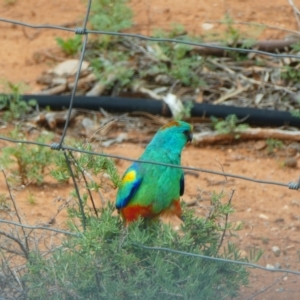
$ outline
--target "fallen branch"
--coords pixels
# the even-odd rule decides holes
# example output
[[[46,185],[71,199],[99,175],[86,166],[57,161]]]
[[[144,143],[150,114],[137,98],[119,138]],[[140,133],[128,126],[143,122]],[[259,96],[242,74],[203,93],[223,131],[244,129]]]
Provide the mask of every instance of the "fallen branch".
[[[279,140],[296,141],[300,141],[300,131],[289,131],[277,129],[252,128],[250,128],[245,130],[241,131],[236,131],[230,134],[220,134],[217,132],[209,132],[195,133],[193,137],[193,144],[197,146],[205,144],[213,144],[221,142],[231,142],[236,139],[235,137],[238,133],[239,137],[239,140],[255,140],[268,139],[270,138]]]

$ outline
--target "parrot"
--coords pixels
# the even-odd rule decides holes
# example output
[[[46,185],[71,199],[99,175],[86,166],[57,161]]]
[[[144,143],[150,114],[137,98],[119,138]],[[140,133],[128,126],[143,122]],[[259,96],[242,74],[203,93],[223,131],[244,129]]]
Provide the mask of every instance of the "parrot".
[[[139,162],[139,160],[144,160],[177,165],[181,165],[181,154],[183,149],[187,143],[192,141],[192,125],[183,121],[171,121],[159,129],[145,149],[144,153],[140,156],[137,162],[135,162],[127,169],[122,177],[116,198],[116,208],[126,224],[136,221],[138,218],[154,220],[164,213],[172,214],[181,217],[182,211],[180,203],[180,198],[184,193],[184,173],[182,169],[148,163]]]

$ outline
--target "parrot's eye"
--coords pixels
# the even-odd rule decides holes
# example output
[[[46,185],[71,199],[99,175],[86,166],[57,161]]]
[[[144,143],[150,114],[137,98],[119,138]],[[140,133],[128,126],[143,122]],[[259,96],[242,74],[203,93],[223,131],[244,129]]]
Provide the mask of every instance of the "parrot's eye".
[[[187,137],[187,141],[190,142],[192,141],[193,136],[191,131],[189,130],[184,130],[183,132],[186,137]]]

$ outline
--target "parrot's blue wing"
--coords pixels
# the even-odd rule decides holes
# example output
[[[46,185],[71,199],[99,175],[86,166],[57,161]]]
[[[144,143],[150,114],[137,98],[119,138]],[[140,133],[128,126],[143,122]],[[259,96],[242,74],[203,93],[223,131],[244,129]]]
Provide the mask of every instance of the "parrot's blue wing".
[[[180,180],[180,195],[181,197],[184,193],[185,184],[184,183],[184,174],[183,172]]]
[[[142,177],[140,164],[135,163],[130,167],[129,167],[123,176],[121,186],[118,191],[116,202],[116,208],[119,209],[126,207],[130,200],[134,196],[138,189],[142,181]]]

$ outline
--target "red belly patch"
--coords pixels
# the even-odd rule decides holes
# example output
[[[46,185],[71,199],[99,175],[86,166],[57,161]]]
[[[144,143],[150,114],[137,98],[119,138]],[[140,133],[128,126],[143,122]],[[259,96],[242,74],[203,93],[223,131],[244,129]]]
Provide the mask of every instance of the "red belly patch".
[[[132,222],[136,220],[140,217],[145,218],[152,218],[156,216],[157,215],[153,213],[152,209],[152,205],[147,206],[135,205],[128,205],[120,210],[122,216],[126,223]]]

